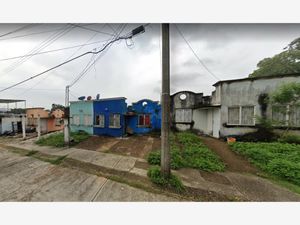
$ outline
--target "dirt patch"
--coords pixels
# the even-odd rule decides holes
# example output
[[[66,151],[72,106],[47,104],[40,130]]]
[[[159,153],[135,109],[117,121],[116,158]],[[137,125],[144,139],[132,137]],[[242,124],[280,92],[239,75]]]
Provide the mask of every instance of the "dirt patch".
[[[75,146],[78,148],[86,149],[88,150],[99,151],[104,152],[110,150],[111,147],[119,142],[121,139],[111,137],[99,136],[91,136],[91,137]]]
[[[136,168],[148,170],[150,167],[150,165],[146,162],[142,162],[137,160],[135,163],[134,167]]]
[[[243,157],[239,155],[238,155],[232,151],[231,150],[226,142],[219,140],[214,138],[201,136],[200,138],[203,142],[206,145],[219,156],[221,160],[225,163],[226,167],[226,170],[234,172],[250,173],[255,174],[259,171],[259,170],[252,165]]]

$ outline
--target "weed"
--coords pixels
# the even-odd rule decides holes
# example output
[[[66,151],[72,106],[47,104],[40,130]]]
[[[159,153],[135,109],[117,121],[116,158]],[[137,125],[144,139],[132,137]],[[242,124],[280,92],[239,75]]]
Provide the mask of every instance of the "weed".
[[[176,192],[180,193],[184,191],[185,189],[180,179],[176,176],[172,174],[171,174],[169,178],[165,178],[161,173],[160,168],[161,167],[155,166],[149,169],[147,174],[151,181],[156,184],[166,188],[174,189]]]
[[[62,133],[57,133],[59,134],[54,134],[47,137],[43,137],[39,140],[35,142],[37,144],[43,146],[63,147],[64,147],[64,134]],[[72,145],[75,145],[85,140],[90,136],[88,133],[84,132],[72,132],[71,135],[71,139],[73,139]]]
[[[32,151],[30,151],[25,155],[27,156],[31,156],[37,153],[39,151],[30,150]]]

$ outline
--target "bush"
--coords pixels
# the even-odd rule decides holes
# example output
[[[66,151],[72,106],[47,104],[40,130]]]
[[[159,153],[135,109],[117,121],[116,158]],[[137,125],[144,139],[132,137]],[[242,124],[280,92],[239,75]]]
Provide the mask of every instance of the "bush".
[[[271,173],[277,176],[292,182],[298,185],[300,185],[300,164],[298,163],[291,162],[287,160],[281,159],[275,159],[271,161],[270,162],[267,167],[267,170]]]
[[[156,184],[166,188],[174,189],[177,192],[182,192],[184,191],[184,187],[180,179],[176,176],[172,174],[171,174],[169,178],[165,178],[161,173],[160,168],[161,167],[155,166],[149,169],[147,174],[151,181]]]
[[[60,147],[64,147],[64,135],[63,133],[59,133],[57,134],[53,134],[46,137],[39,138],[41,139],[35,142],[35,143],[42,146],[47,146]],[[87,133],[83,131],[78,131],[80,132],[71,132],[71,139],[73,139],[73,142],[72,140],[71,145],[75,145],[87,139],[90,135]]]
[[[264,171],[270,174],[281,178],[291,182],[297,185],[300,185],[300,145],[295,144],[281,143],[277,142],[269,143],[240,143],[236,142],[236,143],[231,144],[231,148],[235,151],[249,158],[249,160]]]
[[[289,143],[300,144],[300,136],[298,135],[288,134],[286,134],[284,135],[277,140],[280,142],[285,143]]]
[[[174,135],[172,135],[171,148],[170,154],[171,160],[171,168],[174,169],[185,168],[183,167],[190,168],[194,168],[203,170],[208,171],[224,171],[225,166],[215,154],[204,145],[202,143],[198,136],[192,133],[188,132],[181,132]],[[160,151],[153,151],[148,156],[148,163],[152,165],[160,165]],[[182,150],[179,148],[179,143],[182,147]],[[178,143],[176,141],[180,142]]]

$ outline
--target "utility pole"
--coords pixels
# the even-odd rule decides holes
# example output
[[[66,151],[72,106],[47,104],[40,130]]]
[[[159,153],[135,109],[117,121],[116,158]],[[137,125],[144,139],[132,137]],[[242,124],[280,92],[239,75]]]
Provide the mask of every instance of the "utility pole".
[[[65,95],[65,111],[64,115],[66,115],[64,119],[64,141],[65,145],[69,146],[70,142],[70,129],[69,118],[70,114],[66,112],[68,111],[66,110],[69,110],[69,86],[66,86]]]
[[[161,96],[162,114],[161,140],[161,171],[164,177],[170,177],[170,147],[169,143],[170,123],[170,52],[169,29],[169,24],[162,24],[162,92]]]

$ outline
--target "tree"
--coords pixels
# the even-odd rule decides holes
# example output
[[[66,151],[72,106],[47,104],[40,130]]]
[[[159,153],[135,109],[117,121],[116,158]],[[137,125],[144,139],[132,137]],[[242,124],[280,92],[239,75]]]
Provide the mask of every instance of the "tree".
[[[64,106],[59,104],[55,104],[53,103],[52,105],[51,112],[57,109],[60,109],[64,111],[65,107]]]
[[[270,58],[266,58],[261,60],[257,65],[258,69],[254,70],[252,74],[249,75],[249,77],[256,77],[265,76],[280,75],[296,73],[300,73],[300,37],[291,42],[291,43],[283,49],[286,50]]]
[[[300,83],[285,83],[272,93],[271,94],[270,103],[274,106],[280,106],[276,109],[278,109],[278,111],[284,114],[288,113],[289,119],[285,125],[289,128],[294,125],[294,120],[290,118],[292,115],[296,115],[297,110],[300,110]]]

